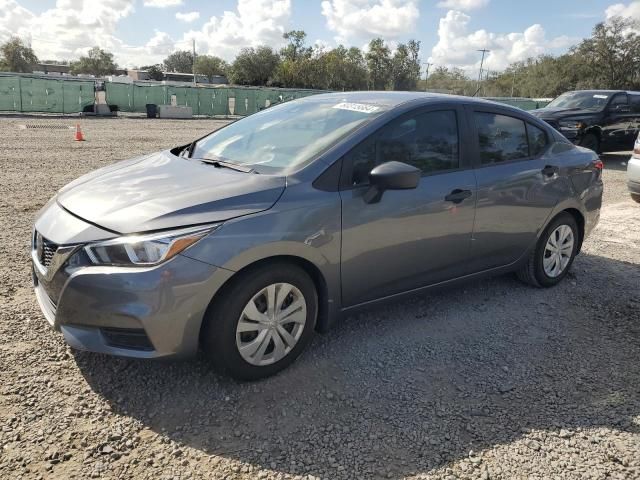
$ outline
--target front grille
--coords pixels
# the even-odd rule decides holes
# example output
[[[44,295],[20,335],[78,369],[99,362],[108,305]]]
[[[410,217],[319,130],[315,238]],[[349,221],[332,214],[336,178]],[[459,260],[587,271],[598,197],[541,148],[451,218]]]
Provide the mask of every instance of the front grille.
[[[37,253],[37,257],[41,265],[48,268],[51,264],[54,256],[58,249],[58,245],[44,238],[40,233],[36,232],[34,241],[35,245],[34,246]]]
[[[43,243],[43,253],[41,258],[42,266],[49,267],[53,258],[53,257],[57,250],[58,246],[51,242],[44,240]]]
[[[145,329],[112,328],[111,327],[100,329],[108,345],[114,347],[134,350],[147,351],[153,351],[154,348],[144,330]]]

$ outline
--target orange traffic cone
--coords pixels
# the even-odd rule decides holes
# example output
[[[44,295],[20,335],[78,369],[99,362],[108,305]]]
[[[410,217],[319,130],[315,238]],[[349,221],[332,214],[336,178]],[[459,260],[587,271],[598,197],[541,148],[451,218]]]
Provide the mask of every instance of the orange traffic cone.
[[[83,141],[85,140],[79,124],[79,123],[76,124],[75,137],[75,141]]]

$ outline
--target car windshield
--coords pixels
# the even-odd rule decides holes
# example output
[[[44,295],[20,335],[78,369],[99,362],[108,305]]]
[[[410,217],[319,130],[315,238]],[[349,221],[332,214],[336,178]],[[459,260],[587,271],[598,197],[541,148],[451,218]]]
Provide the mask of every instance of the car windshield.
[[[610,96],[610,94],[598,92],[568,92],[561,95],[548,104],[546,108],[588,109],[586,110],[601,110],[605,107]]]
[[[193,149],[191,157],[197,159],[220,160],[249,167],[259,173],[280,174],[296,170],[309,163],[321,153],[343,137],[382,113],[386,108],[376,104],[355,103],[347,102],[333,96],[329,98],[308,98],[275,106],[240,120],[212,134],[197,142]]]

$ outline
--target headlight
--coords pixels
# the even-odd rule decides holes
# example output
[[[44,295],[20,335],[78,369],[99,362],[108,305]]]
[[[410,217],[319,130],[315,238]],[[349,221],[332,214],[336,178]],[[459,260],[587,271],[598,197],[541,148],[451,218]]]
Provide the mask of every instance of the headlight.
[[[208,234],[216,230],[221,224],[210,225],[153,234],[125,236],[110,240],[87,245],[84,249],[93,264],[98,265],[127,266],[153,266],[168,260],[192,245]]]
[[[578,130],[582,129],[587,126],[583,123],[584,122],[574,120],[572,121],[559,121],[559,125],[560,129],[574,130]]]

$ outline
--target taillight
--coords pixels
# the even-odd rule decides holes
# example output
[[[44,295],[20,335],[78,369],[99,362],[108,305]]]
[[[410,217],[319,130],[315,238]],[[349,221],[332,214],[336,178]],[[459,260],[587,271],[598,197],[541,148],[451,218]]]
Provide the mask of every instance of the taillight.
[[[597,169],[599,170],[603,170],[604,166],[604,162],[603,164],[602,160],[598,159],[593,162],[593,166]]]

